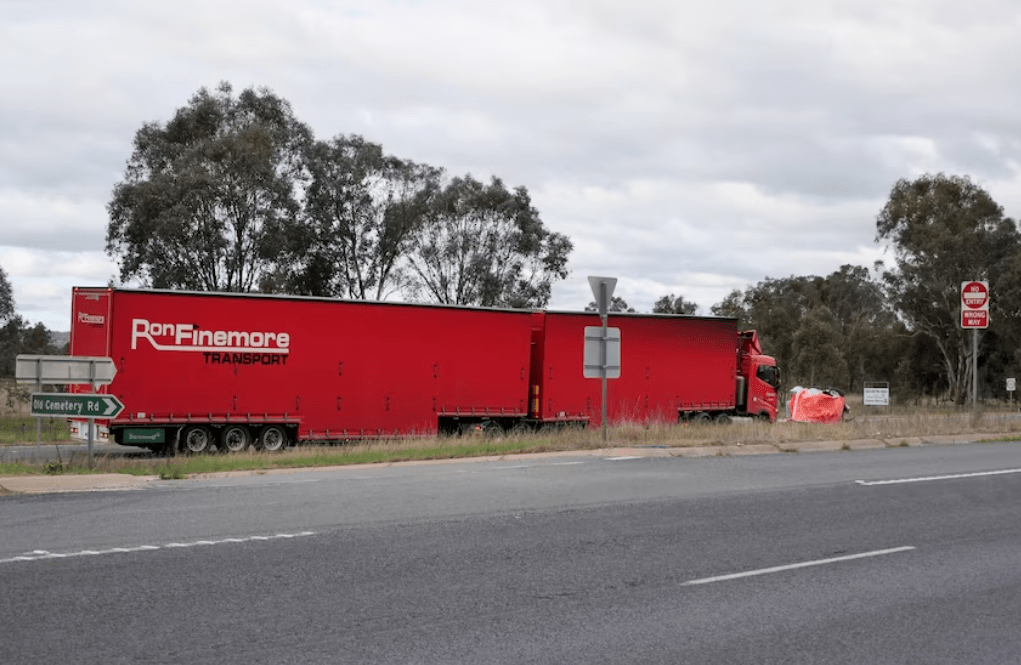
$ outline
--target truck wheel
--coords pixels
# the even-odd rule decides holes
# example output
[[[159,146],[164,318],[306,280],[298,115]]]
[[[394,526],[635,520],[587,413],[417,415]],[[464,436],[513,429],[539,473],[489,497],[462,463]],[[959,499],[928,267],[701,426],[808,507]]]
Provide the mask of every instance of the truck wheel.
[[[519,421],[511,428],[510,433],[513,435],[524,436],[532,434],[534,430],[533,426],[527,422]]]
[[[704,412],[698,412],[691,415],[689,422],[692,424],[705,424],[711,422],[711,417],[708,413]]]
[[[228,452],[235,453],[242,452],[247,449],[251,442],[251,437],[247,428],[239,425],[233,425],[225,428],[222,432],[218,449],[223,452]]]
[[[720,413],[715,416],[714,421],[715,423],[723,425],[728,425],[732,423],[732,419],[730,415],[726,413]]]
[[[504,431],[500,424],[494,421],[481,421],[478,422],[462,424],[459,431],[461,436],[477,436],[491,438],[497,438],[504,435]]]
[[[193,426],[188,428],[183,432],[182,437],[184,450],[189,453],[195,454],[207,452],[213,444],[213,438],[209,429],[203,426]]]
[[[258,441],[258,447],[263,450],[273,452],[281,450],[285,448],[287,444],[287,435],[285,431],[281,426],[273,425],[269,425],[262,428],[259,434]]]
[[[500,438],[504,436],[505,432],[502,426],[498,422],[490,420],[482,422],[482,433],[489,438]]]
[[[488,420],[468,425],[468,430],[469,434],[477,436],[483,436],[489,438],[498,438],[504,436],[504,431],[501,425],[497,421]]]

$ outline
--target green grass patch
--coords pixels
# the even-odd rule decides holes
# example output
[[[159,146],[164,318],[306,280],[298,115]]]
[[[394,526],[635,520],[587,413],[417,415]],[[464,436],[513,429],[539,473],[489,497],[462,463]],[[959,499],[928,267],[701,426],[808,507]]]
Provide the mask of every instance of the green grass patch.
[[[1012,435],[1007,435],[998,437],[986,438],[981,438],[976,441],[983,443],[1013,442],[1021,441],[1021,434],[1014,434]]]
[[[0,444],[8,444],[29,443],[37,441],[37,419],[32,417],[6,416],[8,417],[0,417]],[[71,437],[67,419],[61,418],[55,418],[43,417],[41,423],[40,440],[44,442],[66,441]]]
[[[43,465],[17,461],[12,461],[6,462],[0,461],[0,476],[29,475],[43,473]]]

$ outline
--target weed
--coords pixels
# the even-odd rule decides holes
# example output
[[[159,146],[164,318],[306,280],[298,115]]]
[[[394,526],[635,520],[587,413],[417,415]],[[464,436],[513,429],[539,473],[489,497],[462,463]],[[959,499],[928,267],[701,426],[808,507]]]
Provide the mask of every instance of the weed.
[[[168,467],[163,469],[158,473],[158,477],[162,480],[178,480],[182,479],[186,476],[179,467]]]

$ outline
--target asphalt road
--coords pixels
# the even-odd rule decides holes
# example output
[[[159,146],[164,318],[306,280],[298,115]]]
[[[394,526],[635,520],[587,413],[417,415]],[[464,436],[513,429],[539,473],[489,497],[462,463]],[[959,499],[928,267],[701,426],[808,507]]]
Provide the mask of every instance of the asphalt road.
[[[729,458],[556,459],[348,469],[213,480],[160,482],[142,491],[0,497],[0,663],[1011,663],[1021,650],[1021,443]]]

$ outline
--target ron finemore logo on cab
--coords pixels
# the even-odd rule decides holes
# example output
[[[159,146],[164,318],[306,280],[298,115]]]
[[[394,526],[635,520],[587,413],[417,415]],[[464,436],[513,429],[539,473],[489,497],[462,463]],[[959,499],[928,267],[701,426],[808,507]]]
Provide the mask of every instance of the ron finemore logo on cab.
[[[140,340],[145,340],[157,351],[178,351],[202,353],[207,364],[220,364],[269,365],[286,364],[290,343],[290,334],[286,332],[216,330],[199,328],[196,324],[151,322],[145,319],[132,319],[131,349],[137,349]]]

